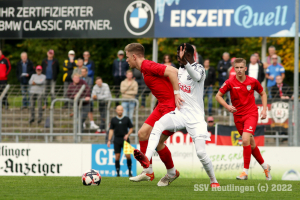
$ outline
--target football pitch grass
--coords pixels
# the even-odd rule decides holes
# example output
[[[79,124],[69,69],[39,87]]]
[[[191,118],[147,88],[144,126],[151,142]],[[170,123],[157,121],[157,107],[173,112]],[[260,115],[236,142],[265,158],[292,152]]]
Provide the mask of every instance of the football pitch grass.
[[[188,199],[249,199],[253,200],[258,199],[300,199],[300,181],[276,181],[254,180],[240,181],[236,180],[222,179],[218,182],[223,186],[228,186],[230,190],[230,185],[232,190],[237,190],[239,187],[239,191],[213,191],[210,187],[205,192],[205,186],[200,184],[205,184],[210,183],[208,179],[179,178],[170,185],[166,187],[159,187],[156,185],[159,180],[158,176],[151,182],[138,182],[140,183],[131,182],[125,177],[120,178],[114,177],[103,177],[100,186],[84,186],[81,181],[81,177],[33,177],[28,176],[24,177],[16,176],[0,176],[1,187],[0,192],[0,199],[84,199],[133,199]],[[250,190],[252,185],[252,191],[246,191],[248,186]],[[291,190],[289,191],[281,191],[283,190]],[[202,191],[194,191],[197,190],[204,190]]]

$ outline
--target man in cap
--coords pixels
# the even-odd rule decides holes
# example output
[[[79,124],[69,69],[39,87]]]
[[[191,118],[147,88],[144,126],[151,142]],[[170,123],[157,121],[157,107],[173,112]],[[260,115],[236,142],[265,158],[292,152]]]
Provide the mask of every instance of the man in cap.
[[[77,60],[75,58],[75,52],[74,50],[70,50],[68,53],[68,59],[65,60],[64,63],[63,69],[64,73],[63,77],[64,87],[64,95],[65,97],[68,89],[69,84],[73,82],[72,77],[73,71],[77,66]],[[67,106],[67,104],[64,105]]]
[[[52,102],[55,98],[55,87],[57,78],[60,71],[59,67],[59,63],[57,59],[54,58],[54,51],[53,49],[49,49],[47,53],[47,58],[46,58],[43,60],[41,65],[43,74],[46,75],[46,80],[45,85],[46,83],[45,99],[45,103],[44,107],[45,109],[48,103],[47,96],[50,91],[51,96],[51,100]]]
[[[114,79],[114,85],[119,87],[121,83],[126,77],[126,72],[129,68],[129,66],[125,59],[124,58],[124,52],[123,50],[119,50],[117,54],[118,56],[118,58],[114,60],[113,65],[112,72]],[[115,92],[116,99],[117,98],[119,97],[119,89],[116,89]],[[119,105],[119,102],[116,102],[117,105]]]
[[[31,117],[29,122],[30,124],[34,122],[35,120],[35,101],[39,102],[38,103],[38,124],[41,123],[42,119],[42,107],[43,97],[45,90],[45,85],[46,77],[43,73],[42,75],[42,68],[39,64],[36,68],[36,74],[33,74],[31,77],[29,81],[30,89],[29,94],[30,92],[30,101],[31,113]]]

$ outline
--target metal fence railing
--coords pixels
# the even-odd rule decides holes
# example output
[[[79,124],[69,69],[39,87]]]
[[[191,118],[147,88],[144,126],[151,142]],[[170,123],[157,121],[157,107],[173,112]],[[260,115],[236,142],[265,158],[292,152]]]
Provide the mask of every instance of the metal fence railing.
[[[42,97],[34,102],[41,101],[43,102],[37,106],[32,106],[31,102],[33,102],[27,87],[22,87],[19,85],[9,85],[1,89],[0,103],[3,105],[0,109],[1,116],[0,119],[0,141],[5,142],[71,142],[104,143],[107,129],[110,119],[116,115],[115,110],[116,102],[129,101],[122,98],[119,93],[119,86],[110,86],[112,98],[105,100],[105,104],[99,102],[102,100],[92,100],[93,104],[90,104],[90,110],[86,121],[81,124],[81,111],[83,100],[79,97],[77,103],[70,99],[64,96],[64,86],[56,85],[54,90],[54,94],[51,93],[51,89],[46,86],[45,92]],[[265,145],[285,146],[294,144],[293,141],[294,136],[293,129],[293,114],[292,89],[283,87],[281,90],[274,88],[271,94],[273,98],[268,100],[269,111],[267,120],[258,122],[265,124]],[[131,139],[134,139],[137,143],[137,132],[151,112],[156,100],[144,87],[141,87],[137,96],[139,98],[132,100],[136,104],[134,109],[135,111],[133,115],[134,132]],[[218,91],[219,87],[205,87],[204,94],[205,115],[214,117],[216,123],[226,125],[234,125],[232,114],[227,112],[225,108],[221,107],[217,102],[214,97]],[[100,131],[91,126],[89,119],[93,119],[95,125],[99,127]],[[34,122],[30,123],[32,116],[32,111],[36,114]],[[258,105],[261,104],[260,96],[256,95]],[[38,120],[39,115],[42,111],[42,121]],[[227,94],[223,97],[226,99],[231,95]],[[286,99],[287,95],[291,99]],[[38,107],[43,106],[42,110]],[[83,93],[86,90],[82,89]]]

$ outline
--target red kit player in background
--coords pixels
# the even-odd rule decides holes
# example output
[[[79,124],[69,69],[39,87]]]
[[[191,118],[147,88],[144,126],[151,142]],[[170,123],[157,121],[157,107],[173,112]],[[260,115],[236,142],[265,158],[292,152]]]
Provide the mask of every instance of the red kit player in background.
[[[244,74],[247,69],[245,59],[241,58],[235,58],[233,66],[237,75],[225,81],[223,85],[220,89],[216,96],[216,100],[222,105],[230,112],[234,114],[234,121],[237,129],[239,133],[242,137],[243,148],[244,166],[244,170],[239,176],[235,177],[240,180],[248,180],[248,171],[251,157],[251,153],[265,171],[266,180],[271,180],[270,167],[269,165],[265,163],[258,148],[255,143],[254,137],[253,136],[255,132],[258,120],[258,109],[255,103],[254,92],[255,90],[261,95],[262,101],[263,109],[260,114],[262,119],[266,119],[267,105],[267,96],[260,83],[255,79]],[[230,91],[232,106],[227,104],[222,97],[227,91]]]
[[[140,147],[141,152],[145,154],[146,152],[149,137],[156,121],[157,121],[164,115],[174,110],[175,110],[175,105],[179,108],[183,101],[180,96],[179,89],[178,79],[177,75],[179,71],[174,67],[156,63],[152,61],[146,60],[144,57],[144,48],[142,44],[136,43],[131,43],[126,46],[125,49],[127,60],[126,60],[131,68],[135,68],[141,71],[144,78],[145,83],[151,91],[153,95],[157,98],[158,104],[142,126],[138,132]],[[171,178],[172,177],[176,176],[176,170],[174,166],[170,151],[166,145],[163,149],[156,149],[161,159],[164,163],[167,169],[167,172]],[[144,169],[142,173],[135,177],[131,177],[130,180],[135,182],[153,180],[154,178],[154,173],[152,169],[152,161],[151,159],[149,168]],[[169,136],[174,133],[167,131],[162,132]]]

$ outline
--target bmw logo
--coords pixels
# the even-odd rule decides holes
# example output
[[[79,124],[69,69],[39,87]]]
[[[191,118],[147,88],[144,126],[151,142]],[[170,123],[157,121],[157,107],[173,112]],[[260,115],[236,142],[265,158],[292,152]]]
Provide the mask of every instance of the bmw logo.
[[[124,23],[126,28],[131,34],[139,36],[144,34],[147,33],[152,26],[154,20],[154,16],[153,11],[151,7],[147,2],[141,1],[134,1],[127,7],[125,12],[124,15]]]

